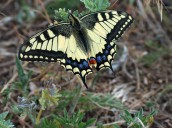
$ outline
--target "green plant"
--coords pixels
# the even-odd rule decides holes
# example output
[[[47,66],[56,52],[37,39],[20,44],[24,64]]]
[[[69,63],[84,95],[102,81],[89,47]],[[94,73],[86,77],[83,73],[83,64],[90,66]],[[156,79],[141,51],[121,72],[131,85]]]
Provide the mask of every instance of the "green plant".
[[[59,10],[55,10],[54,13],[55,11],[55,16],[54,16],[56,20],[61,21],[67,21],[68,19],[68,13],[65,8],[59,8]]]
[[[92,123],[96,120],[92,118],[87,120],[86,122],[83,122],[84,115],[85,114],[79,111],[70,115],[67,113],[66,109],[64,109],[63,114],[63,116],[59,115],[59,116],[54,115],[55,119],[56,119],[60,122],[61,126],[65,127],[66,128],[86,128],[92,124],[94,124]]]
[[[38,108],[38,106],[34,100],[32,99],[22,97],[18,97],[18,102],[16,106],[15,104],[12,108],[14,113],[20,114],[20,117],[25,117],[25,116],[29,117],[32,122],[35,123],[36,119],[37,112],[36,111]]]
[[[47,89],[42,90],[42,95],[40,99],[39,100],[40,106],[41,104],[41,109],[44,110],[48,107],[55,106],[59,105],[58,104],[59,99],[61,96],[58,91],[60,91],[55,87],[54,87],[50,89],[45,88]]]
[[[0,127],[3,128],[14,128],[14,127],[13,123],[9,120],[5,120],[6,116],[7,118],[8,112],[4,112],[0,114]]]
[[[84,105],[83,106],[83,107],[83,108],[87,110],[96,108],[100,108],[109,109],[109,110],[112,109],[124,110],[125,108],[125,106],[118,100],[114,97],[113,96],[113,95],[109,93],[105,94],[97,93],[99,94],[88,92],[86,92],[86,95],[80,98],[79,103],[86,104]],[[89,108],[88,105],[89,104],[90,107]],[[86,106],[88,107],[84,107],[85,106]]]
[[[68,2],[64,0],[52,0],[54,1],[50,1],[46,6],[46,9],[48,13],[50,16],[50,17],[54,17],[54,10],[61,8],[63,9],[64,8],[73,10],[77,10],[80,4],[81,4],[80,1],[81,0],[70,0],[70,2]]]
[[[84,4],[87,9],[88,10],[83,11],[79,13],[78,10],[76,10],[72,12],[75,16],[80,17],[90,12],[101,11],[99,10],[104,10],[110,6],[110,4],[108,0],[79,0],[84,3]],[[56,20],[61,21],[67,21],[68,19],[68,15],[69,11],[70,11],[72,10],[67,10],[64,8],[59,8],[59,10],[55,10],[54,13],[55,11],[55,16],[54,16]]]
[[[41,120],[40,124],[36,125],[35,128],[61,128],[60,123],[59,124],[58,120],[54,119],[50,119],[45,118],[41,119]]]
[[[143,109],[139,109],[141,110],[137,112],[132,116],[126,109],[124,112],[125,113],[121,115],[121,119],[122,117],[126,122],[128,126],[128,128],[144,128],[152,125],[152,124],[154,120],[153,115],[154,115],[158,112],[155,110],[154,110],[146,116],[144,116],[143,111]]]
[[[30,71],[27,73],[25,73],[19,60],[17,56],[16,59],[16,65],[18,73],[19,81],[14,82],[12,86],[11,91],[14,90],[16,90],[17,88],[17,90],[22,92],[25,97],[27,97],[29,92],[28,91],[28,86],[30,78],[32,74],[32,72]]]
[[[9,101],[11,97],[10,95],[12,92],[17,91],[21,92],[24,97],[28,97],[29,92],[29,88],[28,87],[30,78],[32,74],[32,72],[30,71],[27,73],[25,73],[22,67],[21,63],[18,58],[17,56],[16,58],[16,65],[18,74],[18,78],[20,78],[14,82],[13,82],[11,87],[5,89],[2,94],[4,97],[3,102],[4,106],[8,101],[8,99]]]
[[[89,10],[93,12],[107,9],[110,5],[109,0],[79,0],[84,3],[85,7]]]

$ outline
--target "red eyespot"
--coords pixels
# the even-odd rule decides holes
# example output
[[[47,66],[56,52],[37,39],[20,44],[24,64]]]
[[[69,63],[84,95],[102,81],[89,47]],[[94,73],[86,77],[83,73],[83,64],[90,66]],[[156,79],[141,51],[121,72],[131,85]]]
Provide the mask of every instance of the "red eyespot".
[[[93,58],[92,57],[89,61],[89,65],[93,65],[97,64],[96,60]]]

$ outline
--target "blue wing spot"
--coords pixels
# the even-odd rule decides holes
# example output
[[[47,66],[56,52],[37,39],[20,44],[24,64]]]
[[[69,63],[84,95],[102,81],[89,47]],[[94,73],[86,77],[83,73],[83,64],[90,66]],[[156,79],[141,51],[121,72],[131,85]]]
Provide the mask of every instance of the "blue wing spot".
[[[96,58],[98,63],[101,63],[102,61],[102,60],[101,56],[99,56]]]
[[[106,55],[110,54],[109,53],[108,49],[107,51],[106,49],[104,53],[106,54],[104,55]]]
[[[71,60],[67,59],[66,62],[66,64],[71,64]]]
[[[107,59],[105,55],[102,56],[103,61],[107,61]]]
[[[73,66],[76,67],[78,66],[78,63],[77,62],[73,62]]]
[[[79,64],[79,69],[83,70],[81,69],[83,69],[83,65],[81,64]]]
[[[83,63],[83,67],[86,68],[90,67],[89,66],[87,61],[84,61]]]
[[[107,45],[107,50],[110,50],[111,49],[111,45]]]

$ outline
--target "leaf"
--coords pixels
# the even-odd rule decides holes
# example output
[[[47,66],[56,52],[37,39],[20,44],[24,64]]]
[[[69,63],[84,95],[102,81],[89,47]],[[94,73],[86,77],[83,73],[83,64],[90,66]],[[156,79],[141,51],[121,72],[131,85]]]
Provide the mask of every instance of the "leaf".
[[[56,20],[61,21],[67,21],[68,19],[68,10],[67,12],[65,8],[59,8],[59,10],[55,10],[54,13],[55,11],[55,16],[54,16]]]
[[[23,84],[27,83],[28,79],[27,75],[25,74],[21,64],[17,56],[16,58],[16,64],[18,72],[18,74],[19,78],[22,83]]]
[[[8,111],[0,114],[0,119],[3,119],[4,120],[8,114]]]
[[[60,96],[61,98],[61,93],[60,95],[57,88],[49,89],[49,91],[46,87],[46,89],[42,90],[42,95],[40,99],[39,100],[39,101],[41,105],[42,110],[44,110],[48,107],[50,107],[56,105],[57,107]]]
[[[143,109],[139,109],[141,110],[137,113],[136,114],[135,116],[139,118],[140,119],[142,119],[143,115]]]
[[[59,122],[55,119],[50,119],[44,118],[42,119],[40,124],[35,127],[37,128],[62,128]]]
[[[3,128],[14,128],[14,126],[10,120],[5,120],[6,116],[7,118],[8,112],[9,111],[2,113],[0,115],[0,127]]]
[[[84,104],[85,101],[87,105],[87,103],[88,101],[94,105],[98,104],[99,105],[103,107],[108,107],[114,109],[114,108],[117,109],[121,110],[125,109],[124,105],[118,100],[109,93],[105,94],[100,94],[99,92],[99,94],[88,92],[87,91],[87,95],[84,95],[86,96],[80,98],[80,102],[81,100]],[[87,99],[87,102],[86,101]]]
[[[126,121],[129,126],[133,121],[134,123],[134,119],[131,115],[127,110],[124,110],[124,114],[119,116]]]
[[[114,124],[114,128],[121,128],[116,124]]]
[[[79,111],[75,112],[71,115],[68,115],[67,111],[65,110],[67,109],[64,109],[63,114],[63,116],[59,115],[60,116],[52,115],[60,122],[61,126],[68,128],[68,127],[75,128],[86,128],[86,127],[91,125],[96,120],[92,118],[85,122],[83,122],[84,115],[85,114]]]
[[[29,80],[31,76],[32,72],[31,71],[26,74],[25,72],[24,74],[24,71],[20,62],[17,56],[16,58],[16,65],[18,73],[19,81],[17,81],[13,83],[11,89],[10,87],[11,90],[10,91],[16,90],[20,90],[23,94],[26,98],[27,97],[29,92],[28,89]]]
[[[80,4],[80,0],[72,0],[68,1],[64,0],[52,0],[47,3],[49,4],[46,4],[46,9],[49,15],[49,16],[53,18],[54,16],[54,10],[61,8],[71,9],[74,10],[78,9],[81,3]]]
[[[107,0],[81,0],[79,1],[83,2],[86,8],[93,12],[107,9],[110,5],[109,1]]]
[[[86,122],[85,127],[87,127],[93,124],[96,120],[95,118],[92,118],[90,119]]]
[[[125,110],[123,115],[120,115],[121,117],[122,118],[126,121],[129,126],[127,127],[138,128],[142,128],[142,125],[149,126],[153,123],[154,119],[153,116],[156,112],[155,110],[151,112],[151,113],[146,116],[143,115],[143,109],[140,109],[140,111],[136,112],[132,118],[131,114],[126,110]],[[140,123],[142,122],[143,124]]]

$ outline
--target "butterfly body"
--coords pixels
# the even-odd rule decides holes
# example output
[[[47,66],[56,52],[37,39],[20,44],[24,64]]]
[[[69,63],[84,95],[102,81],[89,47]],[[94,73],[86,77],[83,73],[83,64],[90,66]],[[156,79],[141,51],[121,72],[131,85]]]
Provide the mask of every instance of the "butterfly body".
[[[87,87],[85,80],[85,77],[90,73],[92,73],[92,67],[95,67],[98,71],[104,68],[108,68],[112,69],[111,64],[113,57],[116,52],[116,46],[115,42],[120,38],[123,33],[129,26],[133,22],[133,18],[125,12],[120,11],[116,11],[108,10],[110,11],[105,11],[93,13],[84,16],[79,19],[72,14],[69,14],[69,23],[60,23],[56,25],[51,26],[44,30],[36,34],[23,44],[21,46],[19,50],[19,59],[26,61],[40,61],[55,62],[59,61],[61,65],[63,65],[67,70],[71,71],[75,74],[78,74],[81,78],[85,86]]]
[[[84,26],[84,24],[76,17],[72,14],[70,12],[69,17],[70,25],[72,26],[72,30],[74,34],[75,39],[77,39],[77,42],[79,46],[82,50],[83,51],[84,51],[86,55],[89,55],[90,49],[90,43],[89,43],[87,34],[86,29]]]

